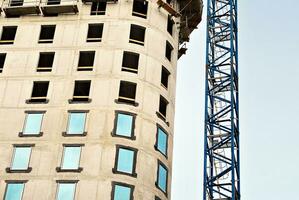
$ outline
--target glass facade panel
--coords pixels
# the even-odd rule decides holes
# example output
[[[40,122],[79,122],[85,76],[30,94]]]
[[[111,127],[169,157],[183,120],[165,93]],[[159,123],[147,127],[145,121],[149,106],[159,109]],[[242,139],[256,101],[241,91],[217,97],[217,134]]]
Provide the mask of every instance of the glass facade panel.
[[[26,119],[24,128],[23,133],[23,134],[32,135],[38,134],[40,133],[42,121],[43,115],[42,113],[28,113]]]
[[[158,168],[158,186],[162,191],[167,192],[167,169],[160,164],[158,166],[159,170]]]
[[[58,189],[57,200],[73,200],[75,195],[75,191],[76,185],[75,183],[59,183],[58,185]]]
[[[131,194],[131,188],[129,187],[124,186],[120,185],[115,185],[114,196],[114,200],[130,200]]]
[[[11,167],[12,170],[24,170],[28,169],[29,162],[30,158],[31,151],[31,147],[15,147],[14,152],[14,154]]]
[[[127,149],[119,148],[118,154],[117,171],[122,172],[129,173],[133,173],[133,169],[134,159],[135,152],[132,150]]]
[[[129,137],[133,136],[132,135],[133,120],[133,116],[131,115],[119,113],[117,115],[117,120],[116,135],[124,136]]]
[[[22,199],[22,195],[24,187],[24,183],[8,183],[7,185],[6,192],[4,200],[20,200]]]
[[[61,169],[78,169],[79,167],[80,157],[81,151],[81,147],[64,147],[64,152],[62,164]]]
[[[83,134],[85,127],[85,125],[86,113],[71,113],[70,112],[69,117],[68,132],[66,133],[71,134]]]
[[[168,138],[166,133],[160,128],[158,128],[157,148],[162,154],[167,155],[167,138]]]

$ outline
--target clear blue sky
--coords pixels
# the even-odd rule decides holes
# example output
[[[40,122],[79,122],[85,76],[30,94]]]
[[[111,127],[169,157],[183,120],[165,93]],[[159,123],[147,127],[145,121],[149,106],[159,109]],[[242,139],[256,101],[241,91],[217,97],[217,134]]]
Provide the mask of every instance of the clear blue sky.
[[[299,0],[286,0],[282,1],[274,0],[239,0],[239,34],[240,100],[241,152],[241,186],[242,200],[299,200],[298,192],[299,188],[299,140],[299,93]],[[204,79],[205,49],[205,35],[206,1],[205,6],[203,15],[204,21],[192,35],[187,55],[180,59],[178,68],[177,85],[176,114],[173,172],[172,195],[172,200],[202,200],[203,153]]]

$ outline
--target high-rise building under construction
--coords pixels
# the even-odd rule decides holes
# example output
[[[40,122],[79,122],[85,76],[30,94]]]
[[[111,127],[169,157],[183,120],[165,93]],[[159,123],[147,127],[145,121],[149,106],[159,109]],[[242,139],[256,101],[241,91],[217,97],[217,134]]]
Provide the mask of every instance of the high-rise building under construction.
[[[0,196],[5,200],[123,200],[163,200],[170,199],[175,98],[176,70],[178,58],[186,52],[185,43],[189,41],[189,35],[201,21],[202,5],[201,0],[114,0],[17,0],[0,0],[1,9],[0,26]]]

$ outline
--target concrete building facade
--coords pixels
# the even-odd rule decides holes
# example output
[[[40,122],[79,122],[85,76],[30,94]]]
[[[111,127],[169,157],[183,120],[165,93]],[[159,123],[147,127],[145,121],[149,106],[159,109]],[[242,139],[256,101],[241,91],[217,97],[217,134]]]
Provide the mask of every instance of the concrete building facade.
[[[186,1],[169,1],[165,2],[154,0],[83,1],[59,0],[38,1],[26,0],[12,0],[0,2],[2,11],[0,19],[0,175],[0,198],[7,200],[50,200],[54,199],[63,200],[75,199],[124,200],[163,200],[170,199],[175,98],[177,58],[185,52],[184,43],[201,19],[202,2],[198,0]]]

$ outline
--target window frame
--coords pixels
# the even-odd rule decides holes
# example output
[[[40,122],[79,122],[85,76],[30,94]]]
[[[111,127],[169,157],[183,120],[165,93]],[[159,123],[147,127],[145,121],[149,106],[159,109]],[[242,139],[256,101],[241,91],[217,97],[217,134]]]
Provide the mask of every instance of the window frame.
[[[121,71],[134,73],[138,74],[139,65],[140,55],[141,54],[130,51],[123,51],[122,64]],[[137,57],[137,69],[128,67],[129,66],[124,66],[125,62],[126,64],[125,59],[125,57],[129,55],[132,55]]]
[[[169,78],[171,74],[169,70],[164,66],[162,64],[161,73],[161,85],[164,89],[168,90],[169,86]],[[163,81],[163,73],[164,71],[167,75],[167,85],[166,86],[164,85],[162,79]]]
[[[118,93],[118,97],[115,101],[116,103],[121,104],[125,104],[132,105],[136,107],[139,105],[136,101],[137,89],[137,83],[135,82],[128,81],[124,80],[120,80]],[[125,84],[130,84],[135,85],[135,97],[134,99],[129,97],[121,96],[120,97],[122,83]]]
[[[87,126],[87,121],[88,123],[87,116],[88,112],[89,114],[89,110],[68,110],[68,118],[66,128],[66,132],[65,130],[62,134],[62,136],[67,137],[78,137],[76,136],[80,137],[80,136],[82,137],[87,135],[87,130],[86,132]],[[70,122],[70,115],[73,113],[85,113],[84,128],[84,130],[82,134],[76,134],[78,133],[72,134],[68,133]]]
[[[29,180],[5,180],[6,186],[5,185],[5,190],[3,198],[3,200],[6,200],[6,196],[8,191],[8,185],[11,184],[23,184],[23,188],[21,196],[21,199],[23,199],[25,188],[25,186],[28,181]]]
[[[157,171],[155,184],[157,188],[158,189],[165,194],[166,198],[168,195],[168,191],[169,187],[168,189],[169,170],[165,164],[158,159],[157,166]],[[159,166],[162,166],[166,171],[166,183],[165,188],[166,186],[166,191],[163,191],[163,189],[159,187],[159,173],[160,169]]]
[[[0,53],[0,57],[4,58],[3,59],[3,65],[1,62],[0,65],[1,63],[0,68],[0,73],[2,73],[4,68],[7,56],[7,53]]]
[[[157,123],[156,126],[157,127],[156,130],[156,141],[154,146],[155,150],[162,154],[167,160],[168,158],[168,151],[169,143],[168,145],[169,141],[169,134],[162,126]],[[160,129],[165,133],[166,137],[166,144],[165,146],[166,150],[165,154],[158,148],[159,138],[159,129]]]
[[[130,200],[134,200],[134,194],[135,186],[133,185],[121,182],[119,182],[113,181],[112,184],[111,196],[111,200],[116,200],[115,197],[115,187],[116,185],[124,187],[130,188]]]
[[[57,185],[56,188],[55,200],[58,200],[59,190],[59,184],[75,184],[75,187],[73,195],[73,200],[74,200],[76,199],[77,185],[79,181],[80,180],[56,180]]]
[[[19,137],[41,137],[43,134],[44,133],[40,130],[42,130],[43,122],[46,111],[42,110],[41,111],[35,110],[28,110],[23,113],[25,113],[25,117],[23,125],[22,130],[23,131],[19,132]],[[29,115],[32,114],[42,114],[42,118],[41,121],[39,134],[25,134],[25,129],[27,122],[28,118],[28,114]]]
[[[134,113],[120,110],[116,110],[115,112],[114,123],[114,127],[112,132],[112,136],[115,137],[125,138],[127,139],[136,140],[135,131],[135,126],[137,114],[135,113]],[[128,115],[132,116],[132,122],[131,135],[130,137],[122,135],[119,135],[116,133],[117,129],[118,118],[118,114],[121,114]]]
[[[93,12],[92,7],[93,9],[92,5],[91,3],[90,11],[90,16],[95,15],[95,16],[100,15],[106,15],[107,6],[107,2],[93,2],[92,3],[96,3],[97,4],[96,7],[97,9],[95,10]],[[105,10],[103,11],[98,9],[100,3],[105,3]]]
[[[161,95],[159,96],[158,111],[157,110],[156,114],[158,117],[159,118],[167,124],[167,126],[169,126],[169,122],[167,122],[167,112],[169,104],[169,102],[166,98]],[[161,100],[164,100],[166,103],[166,111],[164,116],[164,114],[160,112],[160,108]]]
[[[84,145],[86,144],[63,144],[62,147],[62,151],[59,167],[56,168],[56,171],[59,172],[76,172],[80,173],[83,169],[83,167],[80,167],[80,165],[82,157],[82,147],[86,146]],[[62,166],[64,161],[65,155],[65,148],[67,148],[68,147],[80,147],[80,153],[79,157],[78,168],[76,169],[67,169],[61,168],[64,166]]]
[[[0,45],[5,45],[14,44],[14,43],[16,36],[18,28],[18,26],[2,26],[0,40]],[[5,29],[9,29],[10,28],[15,28],[14,36],[13,39],[7,40],[3,40],[3,34]]]
[[[55,57],[55,52],[39,52],[39,57],[36,70],[38,72],[50,72],[52,71]],[[52,61],[51,62],[51,66],[44,67],[40,67],[41,55],[53,55]]]
[[[94,50],[85,50],[87,51],[83,50],[85,51],[79,51],[79,56],[78,60],[77,71],[93,71],[96,55],[96,51]],[[92,58],[92,66],[86,66],[80,65],[80,60],[83,59],[84,55],[83,57],[84,54],[92,57],[89,58]]]
[[[143,46],[145,46],[146,32],[146,27],[139,25],[135,24],[131,24],[130,26],[129,39],[129,43],[135,44]],[[132,33],[133,35],[132,31],[134,28],[132,27],[134,27],[140,30],[144,31],[143,40],[143,41],[138,40],[131,38]]]
[[[167,31],[172,37],[173,35],[173,33],[175,21],[172,19],[171,15],[168,15],[167,24]]]
[[[113,167],[112,171],[114,174],[118,174],[125,175],[133,177],[137,177],[136,169],[137,163],[137,159],[138,149],[129,146],[121,145],[117,144],[116,147],[115,156],[114,169]],[[132,173],[122,172],[123,171],[118,171],[119,156],[119,151],[120,149],[124,149],[126,150],[133,151],[134,153],[133,161],[132,166]]]
[[[102,42],[104,27],[104,23],[89,23],[88,26],[86,41],[87,43],[98,42]],[[90,27],[93,27],[91,26],[97,27],[98,25],[101,29],[100,31],[101,35],[100,33],[101,37],[100,38],[96,38],[92,37],[93,38],[88,37],[90,29]]]
[[[134,11],[134,6],[135,2],[139,2],[138,3],[142,1],[140,0],[133,0],[132,11],[132,16],[134,16],[142,18],[147,19],[148,11],[149,5],[148,7],[149,2],[145,0],[142,0],[144,4],[146,1],[146,12],[145,14],[140,12]]]
[[[47,104],[49,102],[48,95],[50,85],[50,81],[46,81],[43,80],[39,81],[33,81],[33,85],[32,87],[30,99],[26,100],[26,103],[29,104]],[[37,83],[48,83],[47,91],[46,92],[46,96],[33,97],[33,95],[32,97],[34,91],[35,85],[35,84],[39,84]]]
[[[11,158],[9,167],[6,168],[6,172],[9,173],[28,173],[32,171],[32,167],[30,167],[30,161],[31,161],[33,146],[34,148],[35,144],[13,144],[13,151],[11,155]],[[30,148],[30,152],[28,161],[27,165],[27,169],[12,169],[15,157],[16,149],[17,148]]]
[[[93,100],[90,97],[91,89],[92,85],[92,81],[90,80],[75,80],[74,83],[72,98],[68,100],[70,104],[77,103],[89,103]],[[88,96],[75,96],[76,87],[76,83],[80,83],[78,82],[89,82],[89,87]]]
[[[166,40],[165,53],[165,58],[170,62],[172,62],[173,56],[174,47],[172,45],[168,40]],[[168,55],[168,46],[170,49],[170,54],[168,58]]]
[[[40,32],[38,40],[39,45],[40,44],[49,43],[53,43],[54,41],[56,30],[56,24],[44,24],[46,25],[41,25]],[[53,36],[51,39],[41,39],[41,36],[43,27],[54,27],[54,31]]]

